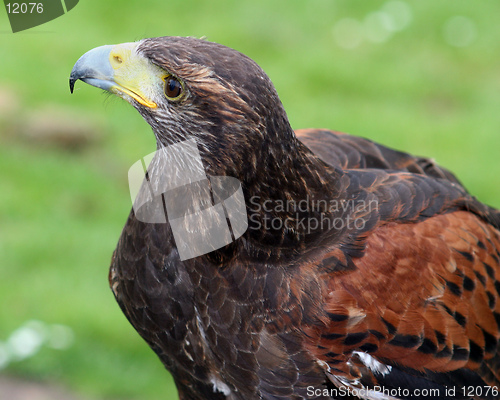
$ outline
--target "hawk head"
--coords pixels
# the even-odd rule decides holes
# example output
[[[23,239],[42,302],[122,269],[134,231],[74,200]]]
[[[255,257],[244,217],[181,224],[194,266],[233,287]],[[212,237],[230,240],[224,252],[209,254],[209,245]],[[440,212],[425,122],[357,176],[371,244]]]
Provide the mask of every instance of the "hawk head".
[[[159,147],[192,138],[196,139],[201,153],[212,173],[240,175],[232,166],[250,162],[257,165],[259,156],[270,152],[276,143],[286,146],[293,142],[295,138],[282,105],[271,81],[261,68],[250,58],[237,51],[222,45],[194,38],[176,37],[160,37],[147,39],[132,43],[102,46],[85,53],[75,64],[70,77],[70,88],[72,92],[77,79],[117,95],[133,105],[153,129]]]

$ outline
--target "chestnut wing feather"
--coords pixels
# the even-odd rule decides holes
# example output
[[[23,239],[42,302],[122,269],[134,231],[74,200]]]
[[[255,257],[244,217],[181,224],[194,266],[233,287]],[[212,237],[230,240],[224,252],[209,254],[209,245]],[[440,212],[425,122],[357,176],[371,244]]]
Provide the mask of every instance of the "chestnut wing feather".
[[[451,385],[464,386],[499,385],[500,293],[500,241],[498,212],[480,203],[454,181],[415,174],[377,170],[354,170],[346,170],[346,192],[349,197],[360,199],[377,198],[378,207],[361,216],[370,222],[363,229],[350,232],[341,245],[324,256],[317,266],[328,283],[323,308],[323,330],[314,325],[305,329],[309,350],[328,366],[328,375],[372,385],[398,386],[403,378],[406,387],[421,388],[424,381],[429,387],[444,389]],[[383,372],[369,369],[362,363],[365,353],[389,369]]]

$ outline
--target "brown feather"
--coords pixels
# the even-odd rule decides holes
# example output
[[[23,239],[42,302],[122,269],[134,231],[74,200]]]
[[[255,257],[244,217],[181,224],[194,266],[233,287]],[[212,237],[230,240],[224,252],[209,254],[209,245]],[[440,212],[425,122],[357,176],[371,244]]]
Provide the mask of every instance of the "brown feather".
[[[345,337],[354,334],[367,333],[379,346],[371,355],[381,360],[419,371],[428,370],[443,372],[466,368],[477,371],[498,351],[499,329],[495,320],[498,316],[497,305],[492,309],[488,303],[487,288],[493,288],[498,282],[483,269],[486,259],[495,273],[500,273],[500,264],[493,259],[490,250],[477,246],[478,241],[491,244],[495,248],[499,247],[498,230],[486,224],[476,216],[462,210],[451,213],[437,216],[415,224],[382,224],[367,237],[364,257],[352,259],[357,268],[347,273],[331,274],[325,295],[325,312],[334,311],[338,319],[347,318],[341,322],[326,324],[325,329],[316,329],[316,334],[306,329],[309,342],[319,358],[328,363],[330,359],[328,353],[347,354],[353,349],[345,345]],[[349,328],[349,321],[356,315],[378,315],[383,324],[392,329],[385,329],[373,318],[363,318],[363,324],[352,324]],[[491,343],[489,351],[472,353],[472,347],[485,350],[485,336]],[[482,284],[475,276],[476,270],[486,278]],[[368,340],[361,340],[357,347],[362,347]],[[498,385],[500,381],[496,380],[488,383]],[[335,340],[324,340],[338,335]],[[440,333],[441,339],[437,339],[436,332]],[[338,365],[334,356],[333,365]],[[370,334],[373,330],[377,335]]]

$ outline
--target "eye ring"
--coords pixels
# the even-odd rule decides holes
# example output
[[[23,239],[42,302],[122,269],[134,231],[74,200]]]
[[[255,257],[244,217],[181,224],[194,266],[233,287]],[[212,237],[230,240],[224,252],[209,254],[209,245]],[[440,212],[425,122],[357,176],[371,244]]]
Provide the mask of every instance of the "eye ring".
[[[169,100],[174,101],[179,100],[182,96],[184,92],[184,88],[181,82],[177,78],[172,75],[168,75],[164,80],[165,84],[164,85],[164,91],[165,95]]]

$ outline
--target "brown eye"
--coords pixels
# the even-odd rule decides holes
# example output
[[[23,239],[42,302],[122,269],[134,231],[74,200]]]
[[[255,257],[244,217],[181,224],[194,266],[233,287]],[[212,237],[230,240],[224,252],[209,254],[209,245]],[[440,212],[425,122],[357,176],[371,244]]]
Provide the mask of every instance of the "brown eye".
[[[182,94],[183,90],[183,88],[179,80],[172,76],[170,76],[165,79],[165,84],[164,91],[166,96],[170,99],[176,99]]]

